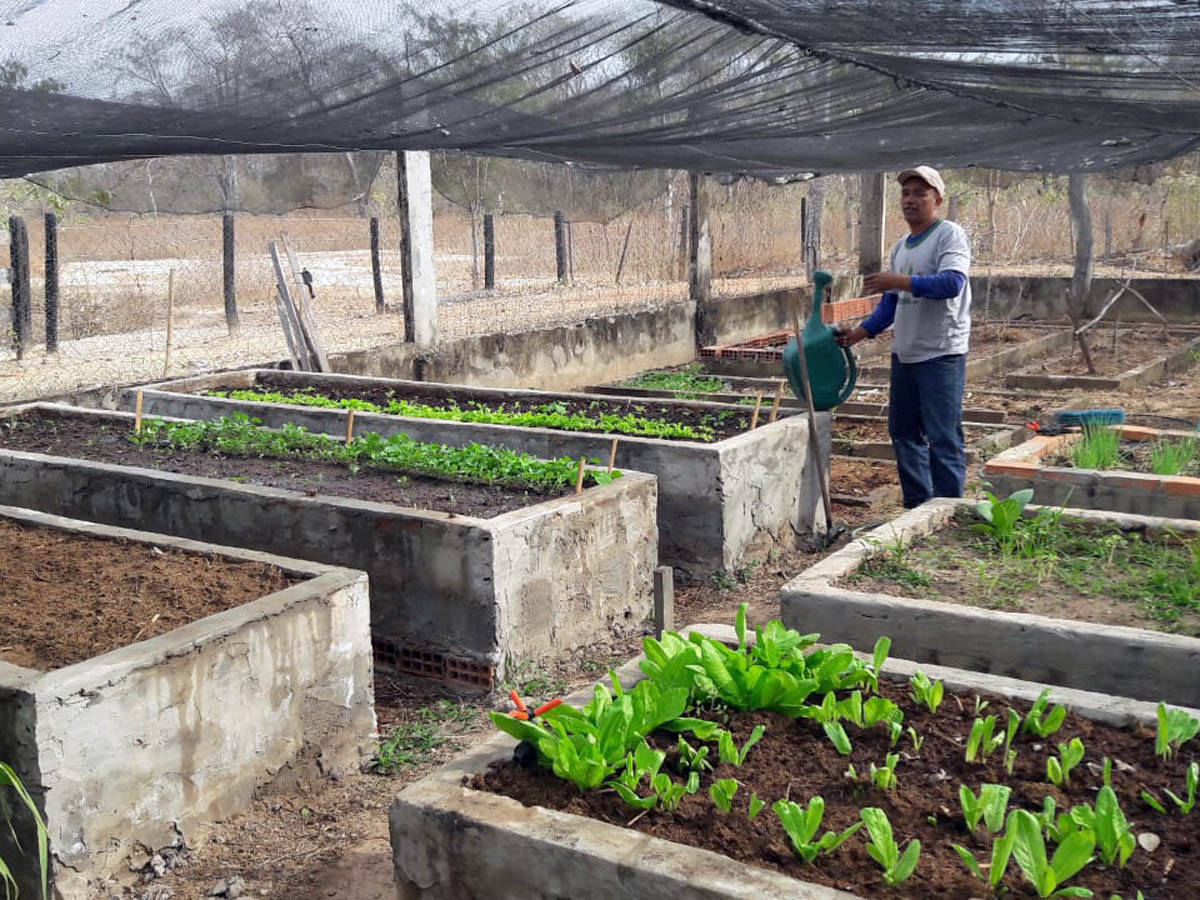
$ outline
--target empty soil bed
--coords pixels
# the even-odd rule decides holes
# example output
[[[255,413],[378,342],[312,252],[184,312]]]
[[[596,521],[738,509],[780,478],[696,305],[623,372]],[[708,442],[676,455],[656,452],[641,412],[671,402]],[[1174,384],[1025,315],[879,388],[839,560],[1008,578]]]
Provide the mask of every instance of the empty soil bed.
[[[1111,328],[1101,326],[1088,333],[1088,345],[1097,371],[1089,373],[1076,342],[1068,349],[1054,352],[1014,370],[1013,374],[1030,375],[1093,375],[1099,377],[1115,377],[1181,349],[1185,344],[1196,338],[1196,333],[1162,332],[1154,328],[1121,330],[1118,334],[1115,352]]]
[[[1148,474],[1164,474],[1155,472],[1154,457],[1156,441],[1122,441],[1120,445],[1120,458],[1115,465],[1108,467],[1103,471],[1129,471]],[[1200,452],[1185,462],[1180,470],[1168,474],[1183,476],[1200,477]],[[1058,454],[1045,461],[1049,466],[1075,468],[1074,458],[1069,454]],[[1191,442],[1200,450],[1200,434]],[[1171,439],[1170,443],[1179,443],[1179,439]]]
[[[971,514],[956,518],[951,525],[898,550],[889,544],[836,584],[844,588],[1097,623],[1137,627],[1200,637],[1200,538],[1194,536],[1186,540],[1148,539],[1138,531],[1125,531],[1114,525],[1068,522],[1055,526],[1025,525],[1027,531],[1056,527],[1055,536],[1031,550],[1003,553],[989,536],[982,535],[974,528],[981,520]]]
[[[1058,810],[1095,801],[1104,757],[1114,760],[1113,788],[1135,832],[1152,831],[1162,842],[1152,854],[1137,848],[1123,870],[1094,861],[1068,882],[1108,899],[1115,892],[1132,899],[1140,887],[1148,898],[1191,898],[1200,896],[1200,845],[1194,817],[1154,813],[1138,799],[1144,788],[1165,799],[1164,788],[1180,792],[1187,766],[1197,755],[1190,743],[1167,763],[1154,757],[1154,734],[1147,730],[1122,730],[1069,714],[1062,728],[1047,740],[1025,735],[1012,744],[1018,753],[1012,776],[1006,774],[1000,749],[984,763],[964,763],[964,746],[975,715],[976,696],[947,696],[935,714],[911,702],[906,687],[883,682],[880,692],[902,707],[905,726],[913,726],[925,742],[916,755],[906,734],[893,749],[883,728],[860,730],[847,723],[853,749],[849,757],[838,754],[818,723],[769,713],[733,713],[726,724],[741,747],[757,723],[768,729],[741,767],[722,764],[702,776],[699,792],[685,796],[675,814],[654,810],[641,816],[610,790],[582,792],[545,768],[526,769],[507,761],[470,780],[468,786],[505,795],[518,801],[596,819],[782,872],[792,877],[851,891],[864,898],[962,900],[991,894],[969,875],[950,842],[963,844],[985,863],[991,843],[982,822],[974,836],[966,830],[958,795],[960,783],[977,792],[981,783],[1007,784],[1013,789],[1009,807],[1041,812],[1045,796],[1054,797]],[[901,846],[914,837],[922,842],[915,876],[891,890],[882,885],[881,870],[867,854],[865,828],[831,853],[806,866],[795,854],[770,804],[784,796],[806,807],[814,795],[825,799],[825,815],[818,832],[843,830],[859,819],[860,809],[871,805],[886,811]],[[1046,781],[1046,758],[1057,753],[1056,742],[1081,738],[1087,754],[1063,790]],[[866,774],[872,763],[882,764],[889,751],[903,754],[896,768],[897,786],[887,792],[874,786]],[[717,778],[735,778],[741,783],[728,814],[717,812],[709,795],[708,786]],[[676,735],[655,732],[649,742],[668,753],[662,770],[678,780]],[[1035,897],[1013,859],[1004,882],[1010,897]],[[984,715],[996,714],[1002,729],[1010,706],[1023,716],[1029,706],[991,695]],[[754,820],[746,816],[752,792],[768,804]],[[851,764],[859,778],[847,776]]]
[[[898,476],[895,464],[874,463],[834,456],[831,460],[830,487],[833,494],[866,497],[878,488],[887,485],[898,485]]]
[[[200,451],[166,450],[139,447],[129,440],[126,431],[81,418],[37,412],[0,420],[0,448],[151,469],[163,472],[222,479],[294,491],[310,495],[330,495],[484,518],[489,518],[566,494],[569,489],[549,490],[538,487],[519,487],[436,478],[365,466],[355,470],[336,462],[295,459],[222,456]]]
[[[334,401],[364,401],[375,405],[382,412],[388,412],[388,403],[399,400],[444,410],[487,410],[506,413],[548,413],[566,416],[583,416],[597,421],[596,432],[620,434],[635,433],[599,426],[602,416],[633,417],[660,423],[688,426],[704,431],[704,436],[683,438],[688,440],[717,441],[742,433],[749,428],[750,415],[729,410],[712,410],[638,398],[605,400],[584,398],[578,400],[557,398],[539,399],[515,396],[500,402],[489,398],[481,399],[469,389],[450,393],[379,387],[341,386],[323,382],[308,391]],[[295,383],[266,374],[259,376],[255,390],[276,392],[289,395],[304,392]],[[642,436],[669,439],[681,439],[668,434],[654,434],[651,430],[635,432]],[[205,393],[245,389],[232,386],[215,388]],[[588,431],[586,427],[559,430]],[[538,427],[556,428],[553,424],[545,424]]]
[[[270,565],[157,547],[137,542],[89,536],[0,519],[0,555],[5,560],[0,576],[0,660],[41,671],[50,671],[156,636],[224,610],[239,606],[298,583],[300,579]]]
[[[973,327],[970,335],[969,358],[986,358],[1021,343],[1045,336],[1047,332],[1043,329],[1024,327],[1008,327],[990,323],[986,328],[979,326]],[[860,365],[873,367],[890,365],[893,332],[889,330],[874,340],[865,340],[856,345],[854,351]]]
[[[887,421],[865,421],[834,417],[833,438],[835,442],[852,443],[869,442],[890,443]],[[964,425],[964,436],[968,444],[993,432],[996,430],[970,425]]]

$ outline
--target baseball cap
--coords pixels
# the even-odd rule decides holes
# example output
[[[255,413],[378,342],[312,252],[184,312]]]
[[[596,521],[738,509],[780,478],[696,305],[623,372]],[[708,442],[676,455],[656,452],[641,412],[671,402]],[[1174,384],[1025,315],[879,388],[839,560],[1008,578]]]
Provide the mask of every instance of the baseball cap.
[[[902,185],[908,178],[917,177],[924,181],[931,187],[935,189],[941,197],[945,197],[945,185],[937,170],[929,166],[922,165],[914,168],[901,171],[897,177],[897,181]]]

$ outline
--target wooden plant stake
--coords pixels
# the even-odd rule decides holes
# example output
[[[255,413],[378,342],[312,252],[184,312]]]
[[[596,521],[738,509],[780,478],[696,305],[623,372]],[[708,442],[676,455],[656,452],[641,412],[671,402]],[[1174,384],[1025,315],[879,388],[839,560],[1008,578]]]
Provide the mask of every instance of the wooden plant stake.
[[[756,392],[756,399],[755,406],[750,426],[750,430],[754,430],[757,426],[760,413],[763,394],[761,390]]]
[[[175,269],[173,268],[169,270],[167,307],[166,328],[166,341],[163,376],[167,376],[170,364],[173,330],[173,299],[174,291]]]
[[[613,437],[607,471],[611,476],[615,463],[618,445],[618,438]]]
[[[784,386],[784,382],[780,380],[777,386],[769,418],[769,423],[774,423],[777,419],[779,410],[781,403]]]
[[[136,394],[135,421],[135,434],[140,434],[142,423],[143,401],[143,390],[138,390]]]
[[[582,489],[585,471],[586,458],[581,457],[579,461],[575,486],[575,494],[579,496],[582,492]]]
[[[349,446],[353,439],[354,424],[355,418],[355,410],[351,409],[348,414],[347,420],[346,445]]]

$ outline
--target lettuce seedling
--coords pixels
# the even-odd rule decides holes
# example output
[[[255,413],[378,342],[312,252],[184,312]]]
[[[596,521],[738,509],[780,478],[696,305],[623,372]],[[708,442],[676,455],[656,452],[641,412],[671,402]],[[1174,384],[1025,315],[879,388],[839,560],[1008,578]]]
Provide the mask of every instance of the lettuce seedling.
[[[766,730],[765,726],[760,724],[755,726],[747,741],[742,748],[738,749],[731,733],[726,730],[722,730],[719,735],[718,744],[720,762],[739,766],[743,764],[750,750],[762,737]]]
[[[998,735],[993,735],[997,720],[997,715],[990,715],[984,718],[976,718],[971,729],[966,746],[965,755],[966,762],[971,763],[978,761],[982,763],[999,747],[1004,743],[1006,735],[1003,731]]]
[[[894,747],[902,733],[903,711],[892,701],[880,696],[874,696],[863,702],[862,711],[863,726],[870,728],[880,724],[886,725],[889,731],[889,743]]]
[[[1007,871],[1015,838],[1015,831],[1010,828],[1003,834],[997,836],[993,842],[988,874],[985,876],[981,867],[971,852],[961,845],[952,842],[951,846],[962,860],[970,872],[978,879],[985,882],[992,888],[993,892],[997,892]]]
[[[914,726],[907,727],[907,734],[911,742],[914,754],[919,755],[924,744],[925,738],[919,735]]]
[[[713,767],[711,763],[706,760],[711,748],[705,745],[695,749],[682,735],[678,739],[677,748],[679,755],[678,768],[680,772],[701,772],[707,770],[711,771]]]
[[[813,796],[807,809],[792,801],[780,799],[772,806],[790,840],[797,855],[806,863],[812,863],[818,854],[829,854],[862,827],[862,822],[855,823],[840,833],[826,831],[818,841],[812,841],[823,819],[824,803],[822,796]]]
[[[930,713],[935,713],[943,700],[944,692],[944,686],[942,681],[933,681],[921,671],[917,670],[909,680],[912,690],[911,696],[913,701],[925,705]]]
[[[1081,740],[1077,736],[1069,742],[1058,742],[1059,757],[1050,756],[1047,760],[1047,778],[1053,784],[1059,787],[1068,786],[1070,773],[1083,759],[1086,750]]]
[[[747,815],[749,820],[753,821],[765,806],[765,802],[759,798],[757,794],[752,792],[749,802],[748,811]]]
[[[883,790],[889,790],[895,787],[897,783],[897,777],[894,772],[899,759],[899,753],[887,754],[884,766],[878,767],[872,762],[869,769],[869,774],[871,779],[877,787]]]
[[[1008,711],[1008,726],[1005,732],[1004,751],[1004,763],[1007,774],[1012,776],[1018,753],[1011,745],[1018,732],[1021,721],[1020,717],[1011,707]]]
[[[889,637],[881,636],[876,642],[873,649],[873,663],[871,668],[864,672],[864,681],[869,692],[877,693],[879,688],[879,677],[884,663],[890,652],[891,641]]]
[[[959,799],[969,831],[974,832],[981,818],[991,833],[998,833],[1004,828],[1006,811],[1011,794],[1011,788],[1005,785],[985,783],[981,785],[979,796],[974,795],[966,785],[959,785]]]
[[[852,751],[852,746],[849,738],[839,719],[840,715],[835,694],[831,691],[825,694],[823,701],[820,706],[807,706],[799,713],[800,717],[811,718],[821,724],[826,734],[841,755],[849,755]]]
[[[1198,784],[1200,784],[1200,763],[1192,761],[1186,772],[1186,800],[1181,798],[1169,789],[1165,789],[1165,791],[1177,808],[1180,814],[1187,815],[1192,811],[1196,804]],[[1143,801],[1160,813],[1166,814],[1167,810],[1158,798],[1144,789],[1140,794]]]
[[[921,850],[921,842],[916,839],[910,840],[902,853],[894,838],[892,826],[885,812],[878,808],[868,807],[861,810],[861,817],[867,828],[870,839],[866,846],[868,853],[884,870],[884,881],[889,886],[894,886],[904,881],[912,875],[916,868]]]
[[[1056,705],[1047,712],[1049,704],[1050,689],[1046,688],[1040,695],[1022,721],[1020,730],[1020,734],[1031,732],[1040,738],[1046,738],[1058,731],[1066,718],[1067,710],[1064,705]]]
[[[732,801],[739,787],[739,782],[735,779],[717,779],[710,787],[709,792],[714,805],[723,813],[729,813],[732,808]]]
[[[1094,807],[1084,804],[1074,807],[1070,816],[1083,832],[1091,832],[1095,838],[1095,843],[1105,864],[1111,865],[1116,861],[1119,867],[1123,868],[1136,846],[1136,839],[1123,813],[1115,793],[1111,787],[1105,786],[1099,790]]]
[[[1168,759],[1200,731],[1200,722],[1181,709],[1168,708],[1161,701],[1157,708],[1156,754],[1163,759]]]
[[[616,777],[607,782],[629,806],[639,809],[652,809],[657,805],[659,797],[655,794],[642,798],[637,792],[643,780],[651,784],[658,774],[666,754],[651,747],[643,740],[632,753],[627,754],[625,766]]]
[[[1061,897],[1092,897],[1092,891],[1079,887],[1059,887],[1076,874],[1093,859],[1092,853],[1095,846],[1095,835],[1089,830],[1074,831],[1064,837],[1048,861],[1041,825],[1034,815],[1018,808],[1010,814],[1007,831],[1012,832],[1012,854],[1026,878],[1032,885],[1040,898]]]
[[[991,536],[1004,551],[1011,550],[1015,540],[1016,523],[1021,519],[1023,509],[1033,499],[1033,489],[1022,489],[1013,493],[1003,501],[990,492],[985,492],[985,499],[976,503],[976,511],[984,521],[973,526],[975,530],[980,531]]]

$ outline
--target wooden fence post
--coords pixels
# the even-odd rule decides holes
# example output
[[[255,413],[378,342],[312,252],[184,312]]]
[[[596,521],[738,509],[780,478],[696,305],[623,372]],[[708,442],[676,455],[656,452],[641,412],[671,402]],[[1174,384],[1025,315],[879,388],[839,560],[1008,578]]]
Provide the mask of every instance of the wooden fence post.
[[[45,274],[44,283],[45,313],[45,329],[46,349],[49,354],[58,352],[59,294],[58,249],[57,238],[58,224],[55,212],[47,212],[44,217],[45,239]]]
[[[379,218],[372,216],[369,227],[371,260],[375,301],[376,314],[385,312],[385,302],[382,279],[380,240],[380,225]]]
[[[491,212],[485,212],[483,216],[484,264],[484,290],[495,290],[495,244],[494,217]]]
[[[31,310],[28,237],[24,219],[18,215],[9,218],[11,267],[10,274],[12,293],[12,323],[14,348],[17,359],[21,359],[31,342],[32,321]]]
[[[227,211],[223,217],[223,287],[225,316],[229,335],[234,335],[239,331],[240,325],[236,303],[235,284],[235,242],[234,215]]]
[[[554,212],[555,249],[556,255],[556,276],[559,284],[565,284],[567,280],[566,235],[565,224],[565,217],[563,211],[559,210]]]

